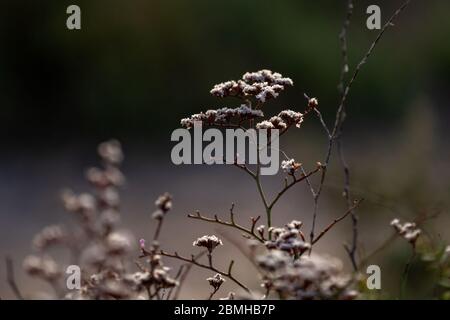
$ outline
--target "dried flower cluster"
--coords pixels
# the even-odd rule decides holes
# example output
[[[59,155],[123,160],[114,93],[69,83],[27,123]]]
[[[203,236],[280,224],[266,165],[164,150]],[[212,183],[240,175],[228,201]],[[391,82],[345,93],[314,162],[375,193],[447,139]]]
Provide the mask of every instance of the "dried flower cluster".
[[[351,276],[343,272],[342,263],[337,259],[325,256],[314,255],[310,256],[302,256],[294,261],[289,254],[280,250],[272,250],[266,254],[258,257],[257,261],[259,266],[265,273],[264,281],[263,285],[268,292],[274,291],[284,299],[297,299],[301,300],[326,299],[353,300],[358,296],[358,292],[353,289],[353,280]]]
[[[235,81],[233,80],[218,84],[210,91],[213,96],[222,97],[234,96],[242,98],[248,98],[253,97],[258,101],[263,103],[269,99],[278,97],[279,93],[284,90],[286,86],[293,86],[293,81],[289,78],[284,78],[281,74],[273,72],[269,70],[262,70],[255,72],[248,72],[243,75],[241,80]]]
[[[263,117],[264,115],[262,111],[253,109],[248,106],[244,104],[237,108],[228,108],[226,107],[215,110],[210,109],[204,113],[194,114],[187,118],[182,119],[180,123],[183,128],[189,129],[193,127],[195,122],[201,123],[205,125],[213,125],[222,126],[231,125],[234,119],[238,123],[248,120],[252,120],[259,117]]]
[[[162,195],[158,197],[159,198],[155,201],[155,205],[158,209],[152,214],[152,218],[155,219],[159,220],[163,218],[166,213],[172,208],[172,197],[170,194],[166,193]]]
[[[104,168],[92,168],[87,171],[87,179],[94,188],[94,192],[77,194],[71,191],[63,191],[62,198],[65,209],[79,218],[77,227],[69,232],[59,226],[47,226],[33,238],[33,245],[38,254],[28,256],[23,263],[24,270],[31,276],[42,279],[50,283],[55,290],[55,298],[80,299],[141,299],[150,291],[154,294],[160,294],[160,290],[171,288],[177,285],[177,281],[169,275],[169,268],[163,265],[160,254],[154,254],[148,257],[148,267],[140,266],[139,272],[131,271],[133,266],[132,259],[128,259],[131,253],[136,247],[134,238],[130,232],[118,228],[120,213],[120,204],[119,187],[124,184],[125,179],[119,167],[124,158],[120,143],[114,140],[100,144],[98,151]],[[49,250],[56,245],[65,246],[71,254],[71,258],[68,264],[74,264],[80,266],[82,273],[81,290],[69,290],[62,285],[65,284],[63,264],[59,264],[50,257]],[[157,199],[155,203],[158,213],[165,215],[171,208],[172,204],[170,194],[164,194]],[[141,239],[140,244],[141,249],[145,248],[145,241]]]
[[[291,160],[283,160],[281,164],[281,166],[282,170],[288,174],[293,175],[301,166],[301,164],[294,161],[296,160],[293,159],[289,159]]]
[[[213,235],[209,236],[210,235],[206,235],[199,238],[195,241],[193,242],[193,246],[203,247],[207,249],[210,253],[218,246],[223,244],[223,243],[217,236]]]
[[[310,244],[306,242],[305,237],[300,229],[303,224],[301,221],[294,220],[282,228],[276,228],[272,227],[268,229],[269,239],[265,243],[266,248],[270,250],[277,249],[286,252],[293,257],[296,258],[300,256],[305,252],[311,248]]]

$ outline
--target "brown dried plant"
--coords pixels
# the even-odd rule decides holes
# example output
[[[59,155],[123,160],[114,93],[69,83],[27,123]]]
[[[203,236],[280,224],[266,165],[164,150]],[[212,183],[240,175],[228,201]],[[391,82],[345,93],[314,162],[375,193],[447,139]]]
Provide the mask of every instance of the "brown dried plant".
[[[211,276],[205,278],[213,290],[205,298],[212,299],[226,280],[234,283],[239,293],[230,292],[224,299],[244,298],[317,299],[355,299],[360,295],[357,289],[358,271],[366,260],[358,257],[358,220],[356,211],[363,199],[353,199],[350,190],[350,172],[343,153],[343,129],[349,92],[360,71],[386,31],[410,1],[406,1],[389,19],[354,70],[350,72],[347,49],[347,34],[353,10],[353,1],[349,0],[344,23],[340,34],[342,61],[339,89],[341,95],[333,125],[327,125],[320,111],[318,99],[305,94],[306,102],[302,111],[285,110],[264,120],[264,107],[267,100],[276,99],[284,90],[294,85],[293,80],[269,70],[245,73],[240,80],[221,83],[214,86],[210,94],[220,98],[232,97],[239,99],[241,105],[236,108],[224,108],[202,112],[181,120],[181,126],[190,129],[196,121],[208,126],[227,128],[279,130],[281,138],[288,130],[302,130],[302,122],[317,119],[325,132],[328,141],[323,159],[313,164],[305,165],[288,156],[285,151],[279,150],[285,157],[281,164],[284,175],[284,182],[279,191],[271,197],[266,192],[261,178],[259,158],[255,167],[235,161],[233,165],[244,172],[254,181],[258,195],[265,209],[264,216],[252,217],[248,223],[237,222],[234,203],[229,210],[228,218],[204,214],[198,211],[188,214],[188,218],[222,226],[238,231],[248,242],[248,248],[238,248],[244,251],[258,272],[263,293],[250,287],[233,271],[234,261],[230,261],[227,267],[222,268],[215,263],[215,252],[225,242],[216,235],[199,236],[192,245],[199,248],[196,253],[185,255],[163,249],[159,241],[164,222],[172,207],[172,196],[166,192],[155,201],[156,210],[151,217],[157,223],[152,237],[136,241],[129,232],[119,228],[120,208],[119,188],[124,183],[124,176],[120,169],[123,156],[120,142],[113,140],[100,144],[98,150],[103,168],[92,168],[87,171],[87,179],[93,187],[93,193],[76,194],[66,190],[62,196],[65,209],[77,217],[77,226],[69,231],[60,226],[48,226],[35,236],[33,243],[36,253],[26,258],[23,265],[26,272],[49,283],[54,291],[53,298],[85,299],[177,299],[192,267],[205,269]],[[317,220],[320,200],[335,145],[344,173],[344,194],[348,209],[317,232]],[[294,220],[281,227],[274,226],[272,217],[276,206],[288,190],[301,183],[307,183],[314,203],[311,230],[305,231],[302,221]],[[334,226],[349,216],[352,220],[352,243],[345,247],[355,272],[351,274],[344,271],[342,261],[314,251],[314,247]],[[75,291],[64,288],[64,268],[49,256],[48,249],[55,245],[65,246],[71,254],[71,264],[79,265],[82,271],[81,288]],[[412,224],[401,224],[395,219],[392,224],[398,234],[414,245],[421,231]],[[12,261],[8,260],[9,283],[19,299],[24,297],[14,280]],[[184,263],[174,272],[164,264],[165,258],[175,259]],[[133,248],[139,248],[141,254],[136,261],[131,254]],[[229,242],[236,243],[231,235]]]

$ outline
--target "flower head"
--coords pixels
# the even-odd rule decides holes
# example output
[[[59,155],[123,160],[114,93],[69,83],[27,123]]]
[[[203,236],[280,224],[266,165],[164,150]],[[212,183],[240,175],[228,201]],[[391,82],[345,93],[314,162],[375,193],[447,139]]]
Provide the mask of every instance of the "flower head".
[[[294,161],[296,160],[292,159],[289,159],[291,160],[283,160],[281,164],[281,168],[287,173],[292,175],[293,174],[294,174],[296,170],[298,170],[301,166],[301,164]]]
[[[210,277],[206,279],[209,283],[214,289],[216,292],[220,287],[225,281],[225,279],[218,273],[211,277]]]
[[[223,245],[223,243],[219,238],[214,235],[208,236],[210,235],[206,235],[199,238],[195,241],[193,243],[194,246],[203,247],[204,247],[211,253],[217,246],[222,245]]]
[[[397,233],[402,237],[409,242],[414,246],[417,240],[417,239],[421,233],[421,230],[417,227],[415,223],[411,222],[406,222],[403,224],[401,224],[399,219],[396,218],[391,221],[390,225],[393,226]]]

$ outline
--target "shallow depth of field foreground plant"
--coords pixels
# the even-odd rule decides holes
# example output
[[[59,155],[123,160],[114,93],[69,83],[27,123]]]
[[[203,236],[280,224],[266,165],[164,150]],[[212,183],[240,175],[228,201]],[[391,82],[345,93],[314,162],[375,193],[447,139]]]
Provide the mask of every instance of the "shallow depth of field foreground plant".
[[[279,191],[274,194],[267,193],[262,177],[260,161],[253,165],[239,162],[237,154],[230,170],[239,170],[254,182],[255,194],[262,204],[265,211],[247,221],[241,221],[237,204],[231,204],[226,215],[220,216],[197,211],[189,214],[186,218],[208,223],[229,228],[231,237],[245,237],[246,247],[237,246],[248,258],[256,272],[252,283],[259,281],[260,287],[252,287],[232,268],[241,262],[231,260],[225,265],[218,265],[216,255],[222,245],[229,244],[235,245],[234,241],[215,234],[192,234],[192,252],[182,254],[160,242],[160,236],[165,230],[164,220],[171,219],[172,197],[170,193],[162,193],[155,201],[153,215],[154,228],[144,239],[136,239],[130,231],[121,228],[120,188],[126,179],[121,169],[124,156],[120,142],[112,140],[101,143],[98,148],[101,166],[88,169],[85,176],[92,188],[92,192],[77,194],[68,189],[62,193],[62,202],[67,212],[75,216],[77,222],[73,229],[57,225],[46,226],[32,241],[34,252],[23,261],[23,268],[29,275],[49,283],[52,289],[51,296],[56,299],[155,299],[162,300],[177,299],[192,268],[204,269],[205,299],[335,299],[348,300],[369,298],[370,294],[366,284],[365,268],[371,261],[371,254],[361,255],[358,247],[361,243],[358,227],[357,210],[364,210],[364,199],[352,197],[350,186],[350,169],[346,163],[342,146],[343,126],[346,117],[350,90],[359,73],[386,31],[411,1],[406,1],[388,20],[359,63],[351,71],[347,59],[347,34],[354,5],[351,0],[347,3],[347,12],[340,36],[343,60],[339,86],[340,95],[333,124],[326,123],[320,111],[320,97],[311,97],[305,94],[305,100],[276,114],[271,114],[264,104],[295,87],[293,79],[269,69],[244,73],[240,79],[227,81],[214,86],[210,93],[228,105],[219,109],[212,109],[181,119],[181,127],[189,129],[199,122],[205,127],[225,129],[256,130],[265,129],[269,137],[273,129],[278,129],[280,140],[288,130],[300,135],[305,121],[318,121],[327,139],[323,158],[313,163],[302,163],[301,159],[290,158],[288,150],[275,150],[283,156],[280,166],[282,173]],[[436,246],[421,230],[419,221],[401,221],[393,217],[391,225],[393,236],[402,238],[411,255],[399,283],[401,296],[407,280],[411,263],[420,258],[439,272],[437,298],[450,297],[450,292],[444,289],[450,278],[450,246]],[[335,213],[335,218],[320,227],[316,222],[320,213],[320,201],[329,166],[335,153],[345,175],[343,190],[346,210]],[[273,224],[273,218],[284,195],[300,184],[306,184],[314,205],[312,212],[300,212],[298,218],[278,226]],[[345,246],[353,271],[344,270],[342,261],[325,252],[319,252],[315,246],[344,219],[352,220],[351,241]],[[68,289],[66,283],[66,267],[50,256],[48,249],[55,246],[64,247],[70,256],[70,264],[79,266],[81,271],[81,285],[79,289]],[[8,259],[8,282],[19,299],[24,297],[15,279],[12,261]],[[234,284],[234,292],[223,292],[222,285],[226,281]],[[305,216],[311,217],[311,226],[306,228],[302,221]],[[173,260],[182,261],[181,266],[176,269],[170,267]]]

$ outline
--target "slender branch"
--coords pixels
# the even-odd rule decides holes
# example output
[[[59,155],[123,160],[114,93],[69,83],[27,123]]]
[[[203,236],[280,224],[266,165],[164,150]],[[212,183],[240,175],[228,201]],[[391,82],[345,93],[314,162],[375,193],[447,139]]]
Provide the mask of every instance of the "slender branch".
[[[314,209],[312,226],[310,234],[311,241],[314,238],[314,232],[317,215],[318,202],[325,179],[326,173],[326,169],[329,164],[334,141],[337,137],[340,131],[341,126],[343,122],[343,118],[346,100],[347,100],[350,90],[361,69],[373,52],[388,27],[393,25],[393,22],[399,15],[409,4],[412,0],[406,0],[395,12],[385,24],[365,54],[356,67],[351,78],[342,93],[342,96],[336,114],[334,125],[332,131],[326,130],[329,137],[329,141],[324,164],[325,170],[322,171],[322,178],[316,194]],[[345,39],[345,55],[347,58],[347,44]],[[347,29],[346,22],[344,24],[345,32],[344,37]],[[351,17],[351,14],[347,12],[347,18]],[[324,125],[323,121],[320,122]],[[352,7],[348,8],[352,10]],[[324,128],[328,128],[325,125]]]
[[[5,259],[6,265],[6,269],[7,281],[10,287],[17,298],[17,299],[22,300],[24,299],[22,294],[16,282],[15,277],[13,261],[8,255]]]
[[[188,214],[188,217],[194,219],[201,220],[206,222],[215,223],[229,227],[235,228],[254,238],[263,244],[266,240],[255,233],[255,228],[256,224],[260,218],[260,216],[255,218],[251,217],[251,225],[250,229],[242,226],[236,223],[234,219],[234,211],[233,213],[234,204],[230,210],[230,221],[221,220],[217,215],[214,215],[214,218],[211,218],[204,216],[198,211],[194,214]]]
[[[217,288],[213,289],[213,290],[210,294],[207,300],[212,300],[213,296],[216,294],[219,289],[220,288]]]
[[[180,277],[179,284],[176,288],[175,290],[173,299],[176,300],[177,300],[181,291],[181,289],[187,278],[187,277],[191,270],[193,265],[192,263],[188,263],[183,266],[185,266],[183,274]],[[200,258],[205,254],[207,253],[207,251],[203,251],[194,257],[196,260]],[[170,296],[170,294],[168,298],[169,300]]]
[[[176,280],[181,279],[179,278],[183,275],[183,271],[184,271],[186,267],[187,269],[187,264],[184,264],[180,266],[174,278]],[[167,295],[166,300],[170,300],[171,295],[174,290],[174,287],[171,287],[168,292]]]
[[[361,200],[355,200],[353,206],[346,211],[341,217],[337,218],[333,221],[325,228],[324,228],[316,238],[311,241],[312,245],[316,243],[329,231],[339,222],[348,216],[363,200],[364,199],[359,199]]]
[[[401,280],[400,295],[400,299],[404,299],[405,297],[405,292],[407,284],[407,281],[411,266],[416,256],[416,251],[414,247],[413,247],[411,256],[405,266],[404,270],[402,274]]]
[[[154,234],[153,240],[156,241],[159,237],[160,232],[161,230],[164,218],[162,217],[159,219],[157,219],[158,221],[157,227]]]
[[[172,254],[161,250],[159,252],[160,255],[176,259],[190,263],[201,268],[207,269],[220,274],[226,277],[235,283],[247,292],[251,292],[250,291],[246,286],[233,276],[231,272],[234,263],[233,259],[230,263],[227,272],[222,271],[213,266],[211,266],[198,262],[194,255],[193,255],[189,258],[181,256],[176,252]]]
[[[293,176],[293,181],[288,184],[285,185],[283,189],[279,192],[273,200],[268,206],[269,209],[272,209],[273,207],[277,202],[283,194],[296,184],[304,180],[305,180],[312,175],[321,170],[322,170],[322,166],[319,165],[315,170],[313,170],[306,174],[301,174],[303,175],[299,178],[298,179],[295,175],[291,175]]]

